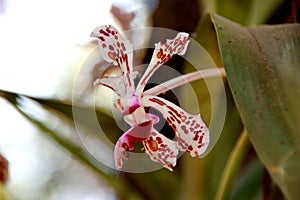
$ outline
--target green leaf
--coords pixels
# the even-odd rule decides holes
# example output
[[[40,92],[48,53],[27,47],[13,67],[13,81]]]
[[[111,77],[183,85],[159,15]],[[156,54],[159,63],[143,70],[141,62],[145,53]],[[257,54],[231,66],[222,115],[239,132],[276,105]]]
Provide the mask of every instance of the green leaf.
[[[247,28],[222,17],[217,15],[211,15],[216,29],[220,50],[228,78],[229,84],[239,111],[248,133],[251,141],[259,157],[271,175],[273,179],[279,186],[287,199],[298,199],[300,179],[300,136],[299,132],[300,128],[300,101],[297,99],[300,95],[300,69],[299,65],[300,61],[300,24],[290,24],[271,26],[260,26]]]

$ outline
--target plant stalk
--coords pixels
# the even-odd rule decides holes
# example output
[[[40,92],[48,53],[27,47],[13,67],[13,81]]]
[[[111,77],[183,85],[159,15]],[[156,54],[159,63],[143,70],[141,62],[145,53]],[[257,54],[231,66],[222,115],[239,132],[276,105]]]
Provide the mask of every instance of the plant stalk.
[[[220,200],[229,199],[231,194],[233,183],[237,173],[245,156],[248,151],[250,146],[250,142],[246,131],[245,128],[244,128],[239,138],[230,155],[226,164],[222,175],[219,184],[215,200]]]

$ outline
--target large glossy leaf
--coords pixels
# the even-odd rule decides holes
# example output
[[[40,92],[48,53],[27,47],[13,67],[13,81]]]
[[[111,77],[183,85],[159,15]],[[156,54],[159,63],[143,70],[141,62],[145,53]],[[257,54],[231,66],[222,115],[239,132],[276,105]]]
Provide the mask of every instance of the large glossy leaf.
[[[221,54],[228,78],[229,83],[236,103],[252,143],[256,150],[259,157],[275,181],[279,186],[287,199],[299,199],[300,171],[300,104],[299,98],[300,94],[300,24],[290,24],[271,26],[260,26],[247,28],[217,15],[212,15],[212,19],[214,23],[217,34]]]

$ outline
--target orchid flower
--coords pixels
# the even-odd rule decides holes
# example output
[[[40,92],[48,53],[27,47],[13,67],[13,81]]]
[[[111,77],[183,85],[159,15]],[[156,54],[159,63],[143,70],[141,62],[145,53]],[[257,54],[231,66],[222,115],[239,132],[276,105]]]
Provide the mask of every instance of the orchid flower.
[[[115,108],[124,114],[124,120],[132,127],[122,135],[118,140],[115,146],[114,155],[115,165],[117,169],[122,168],[123,160],[128,159],[127,151],[134,150],[134,142],[142,142],[145,151],[153,161],[158,162],[171,171],[176,164],[177,157],[180,151],[188,151],[192,157],[198,156],[204,153],[209,143],[209,130],[201,118],[200,114],[192,115],[188,113],[176,105],[158,96],[145,94],[144,90],[148,80],[158,68],[172,58],[175,54],[180,55],[184,55],[187,49],[189,42],[189,34],[182,32],[178,33],[174,39],[168,40],[164,43],[160,42],[155,44],[154,52],[148,67],[135,88],[134,79],[136,74],[133,70],[133,47],[129,40],[122,37],[116,28],[112,26],[101,26],[94,29],[90,36],[98,38],[101,54],[104,60],[120,68],[122,75],[114,77],[107,76],[96,80],[93,85],[102,85],[111,89],[116,93],[117,97],[114,103]],[[155,129],[153,125],[159,122],[159,117],[153,114],[145,112],[147,107],[153,108],[162,114],[163,117],[175,132],[175,140],[169,139]]]

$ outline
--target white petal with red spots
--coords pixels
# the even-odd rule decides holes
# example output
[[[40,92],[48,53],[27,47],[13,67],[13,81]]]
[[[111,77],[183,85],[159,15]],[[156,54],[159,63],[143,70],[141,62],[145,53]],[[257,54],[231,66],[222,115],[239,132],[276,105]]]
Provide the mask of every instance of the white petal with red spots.
[[[148,139],[144,141],[143,142],[144,147],[146,152],[150,157],[153,161],[158,162],[171,171],[172,171],[172,169],[176,164],[177,157],[178,153],[177,143],[176,142],[169,139],[155,130],[153,128],[153,130]]]
[[[162,98],[155,96],[147,95],[142,98],[142,105],[146,107],[150,107],[154,108],[161,113],[166,120],[173,129],[175,133],[177,140],[177,147],[181,150],[189,152],[192,157],[200,155],[204,153],[209,143],[209,131],[205,124],[201,119],[200,115],[192,115],[188,113],[179,107],[172,103]]]
[[[132,45],[129,40],[125,39],[121,35],[115,27],[108,25],[110,26],[102,26],[95,28],[91,34],[92,37],[98,38],[100,49],[101,54],[104,60],[119,66],[123,74],[122,76],[126,79],[124,80],[126,90],[126,94],[133,93],[135,88],[133,78],[134,78],[133,69],[133,49]]]
[[[138,85],[135,93],[139,95],[140,94],[142,93],[149,79],[157,69],[169,60],[176,54],[181,55],[185,54],[189,41],[188,39],[189,35],[188,33],[181,32],[177,34],[177,35],[174,39],[170,40],[168,40],[164,43],[160,42],[155,44],[155,47],[150,63],[142,77]]]

